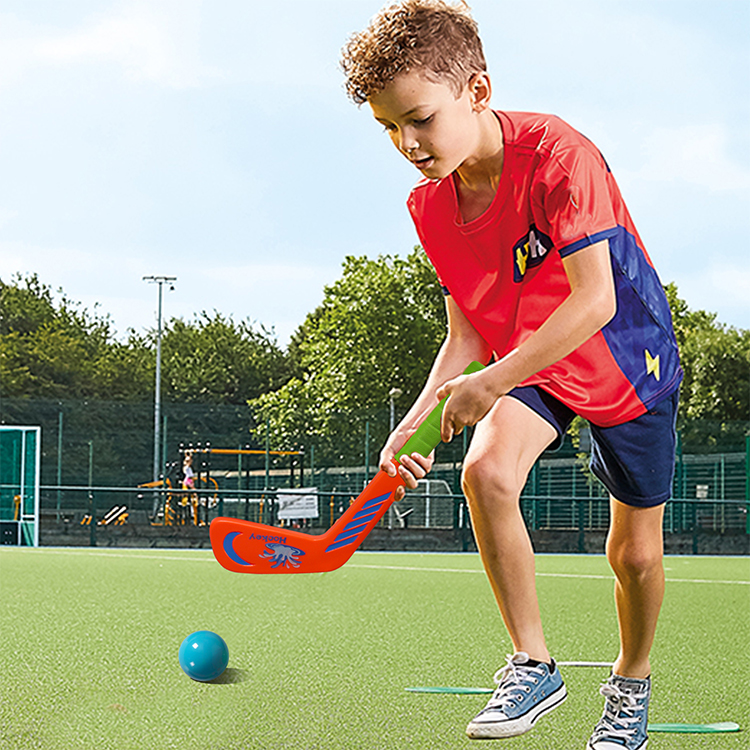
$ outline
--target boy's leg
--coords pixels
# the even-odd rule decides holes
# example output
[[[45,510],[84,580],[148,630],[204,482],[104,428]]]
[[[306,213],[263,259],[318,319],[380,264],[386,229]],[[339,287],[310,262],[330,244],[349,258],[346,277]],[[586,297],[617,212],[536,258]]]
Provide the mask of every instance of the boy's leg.
[[[494,676],[498,686],[486,706],[467,726],[467,734],[473,738],[492,738],[519,735],[531,729],[539,717],[556,707],[565,699],[566,691],[558,670],[551,661],[544,638],[536,592],[533,550],[520,509],[519,499],[529,471],[540,454],[558,436],[555,428],[522,402],[512,397],[501,398],[477,427],[464,463],[463,486],[469,502],[473,527],[482,560],[516,653],[508,657],[507,665]]]
[[[515,650],[527,653],[533,660],[550,661],[544,638],[536,593],[534,552],[520,509],[519,499],[529,471],[541,453],[558,436],[553,427],[523,403],[510,396],[499,400],[487,416],[478,424],[465,460],[462,480],[464,492],[469,502],[473,529],[480,555],[501,613]]]
[[[648,742],[647,726],[651,687],[649,658],[664,595],[663,536],[662,526],[665,501],[670,497],[674,466],[675,430],[678,396],[676,391],[632,421],[610,428],[592,428],[592,469],[610,490],[611,521],[607,544],[607,558],[615,574],[615,599],[619,628],[620,650],[609,679],[600,691],[605,699],[604,711],[587,745],[588,750],[643,750]]]
[[[613,668],[614,673],[621,676],[645,679],[651,674],[649,656],[656,630],[657,621],[664,595],[663,544],[662,526],[664,505],[646,508],[630,506],[611,498],[611,523],[607,543],[607,558],[616,576],[615,597],[620,637],[620,651]]]
[[[647,726],[651,687],[649,656],[664,595],[662,524],[664,504],[651,507],[630,506],[611,497],[611,523],[607,543],[607,556],[616,577],[615,598],[620,638],[620,651],[609,679],[600,689],[605,701],[604,712],[587,745],[588,750],[642,750],[648,743]]]

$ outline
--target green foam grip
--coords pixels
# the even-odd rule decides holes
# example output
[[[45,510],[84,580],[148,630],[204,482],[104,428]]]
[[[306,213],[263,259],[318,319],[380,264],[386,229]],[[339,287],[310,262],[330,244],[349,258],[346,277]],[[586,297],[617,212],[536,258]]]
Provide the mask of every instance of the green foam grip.
[[[402,456],[416,453],[427,458],[441,441],[441,434],[440,425],[442,415],[447,398],[445,398],[432,410],[405,444],[396,454],[395,460],[399,461]],[[474,361],[466,369],[463,374],[472,374],[485,368],[482,364]]]

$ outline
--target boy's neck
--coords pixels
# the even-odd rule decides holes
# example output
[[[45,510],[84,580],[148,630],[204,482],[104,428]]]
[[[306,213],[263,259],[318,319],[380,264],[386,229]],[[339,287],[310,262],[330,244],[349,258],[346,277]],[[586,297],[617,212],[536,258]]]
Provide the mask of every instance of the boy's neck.
[[[454,173],[459,205],[464,224],[477,218],[488,209],[494,199],[501,178],[504,161],[504,144],[502,130],[499,120],[491,110],[485,110],[482,124],[476,156],[462,164]]]

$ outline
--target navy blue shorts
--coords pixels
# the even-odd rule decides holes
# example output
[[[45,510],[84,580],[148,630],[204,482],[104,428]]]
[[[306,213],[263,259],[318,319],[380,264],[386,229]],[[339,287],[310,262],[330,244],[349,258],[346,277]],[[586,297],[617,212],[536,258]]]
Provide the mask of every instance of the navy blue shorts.
[[[600,427],[590,423],[592,442],[590,469],[616,499],[628,505],[639,507],[653,507],[666,502],[671,496],[675,465],[676,423],[679,394],[678,389],[638,418],[613,427]],[[571,409],[537,386],[527,386],[514,389],[507,394],[524,403],[549,423],[557,432],[558,438],[551,447],[559,446],[575,414]]]

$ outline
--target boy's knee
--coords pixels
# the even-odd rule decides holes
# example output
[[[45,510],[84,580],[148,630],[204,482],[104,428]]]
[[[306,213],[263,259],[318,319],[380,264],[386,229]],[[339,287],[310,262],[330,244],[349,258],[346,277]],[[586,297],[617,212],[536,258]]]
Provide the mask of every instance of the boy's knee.
[[[626,538],[622,539],[610,535],[607,541],[606,552],[609,563],[618,578],[640,579],[647,576],[662,567],[663,554],[661,545],[638,544],[635,540]]]
[[[613,500],[611,525],[606,544],[606,550],[608,561],[618,578],[641,579],[647,577],[655,571],[663,570],[663,533],[662,529],[663,507],[641,508],[626,505]]]
[[[503,467],[481,459],[473,460],[468,456],[464,466],[461,479],[462,489],[470,504],[476,505],[483,498],[492,498],[494,503],[505,498],[516,503],[522,489],[521,485],[514,478],[512,473]]]

